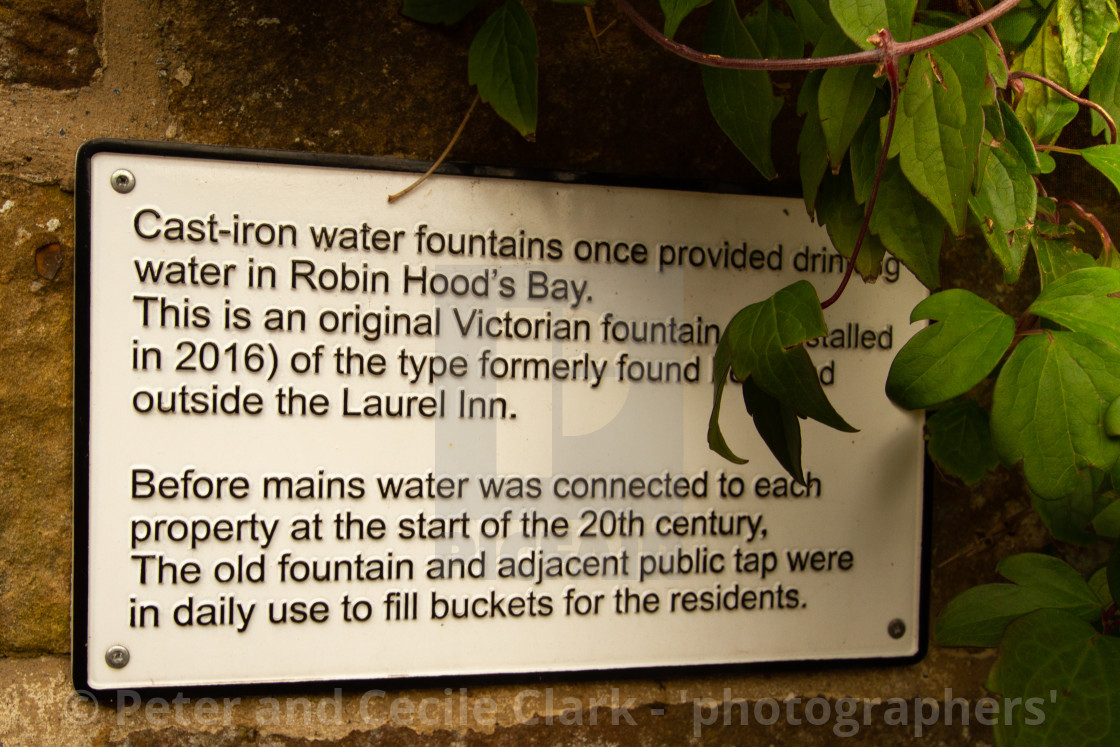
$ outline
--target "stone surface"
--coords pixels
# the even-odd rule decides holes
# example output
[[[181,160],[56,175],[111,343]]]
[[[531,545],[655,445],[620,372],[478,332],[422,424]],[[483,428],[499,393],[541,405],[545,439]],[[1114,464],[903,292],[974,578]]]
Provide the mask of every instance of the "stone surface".
[[[123,692],[116,702],[94,705],[72,690],[61,658],[0,660],[0,742],[9,747],[49,744],[149,747],[260,745],[277,746],[454,745],[684,745],[904,745],[922,736],[935,745],[990,745],[991,731],[972,704],[954,703],[950,727],[945,724],[944,691],[915,702],[926,688],[910,682],[905,670],[891,670],[891,680],[868,688],[869,670],[814,673],[773,673],[752,677],[682,677],[652,681],[632,678],[606,682],[527,682],[520,685],[485,685],[470,687],[272,693],[138,699],[134,693]],[[977,699],[979,692],[956,692],[952,697]],[[916,726],[914,714],[922,714],[927,725]]]
[[[35,187],[4,178],[0,182],[0,319],[3,329],[0,345],[0,450],[0,558],[0,653],[65,653],[69,650],[68,631],[72,481],[71,466],[72,456],[73,208],[71,197],[52,187]],[[42,276],[36,262],[36,250],[58,244],[61,262],[53,281]]]
[[[255,0],[233,4],[192,0],[164,8],[159,20],[167,79],[181,70],[188,74],[169,84],[171,110],[181,122],[179,138],[242,145],[433,159],[442,151],[469,106],[473,93],[467,82],[466,50],[485,14],[474,12],[452,29],[425,26],[399,15],[398,4],[342,0],[331,5]],[[487,107],[480,107],[453,152],[452,160],[695,179],[706,178],[749,183],[753,189],[789,189],[797,176],[796,162],[787,159],[781,185],[767,185],[736,152],[708,115],[698,68],[665,55],[626,24],[613,25],[601,35],[599,55],[582,9],[548,2],[527,2],[537,27],[540,51],[540,122],[535,143],[527,142]],[[599,29],[618,20],[612,6],[603,4],[594,12]]]
[[[0,77],[7,83],[24,83],[56,89],[75,88],[88,85],[100,62],[95,45],[96,21],[87,8],[86,0],[63,0],[46,4],[40,0],[3,0],[0,4]]]

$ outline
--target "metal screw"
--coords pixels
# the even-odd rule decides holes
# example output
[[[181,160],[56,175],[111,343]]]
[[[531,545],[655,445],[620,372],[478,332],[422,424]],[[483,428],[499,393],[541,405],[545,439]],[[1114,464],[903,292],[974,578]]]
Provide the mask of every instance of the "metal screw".
[[[906,624],[900,619],[893,619],[888,625],[887,631],[890,636],[895,639],[900,639],[905,635],[906,629]]]
[[[136,184],[135,176],[129,171],[125,169],[118,169],[112,173],[110,181],[113,189],[119,193],[124,194],[131,192]]]
[[[106,650],[105,657],[106,662],[112,669],[122,669],[129,663],[130,657],[130,653],[127,648],[121,645],[113,645]]]

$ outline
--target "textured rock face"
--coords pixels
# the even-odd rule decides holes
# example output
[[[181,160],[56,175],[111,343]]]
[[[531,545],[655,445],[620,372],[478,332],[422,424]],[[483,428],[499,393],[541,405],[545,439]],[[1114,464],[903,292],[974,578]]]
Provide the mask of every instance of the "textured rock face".
[[[71,501],[72,297],[73,206],[69,196],[55,190],[0,180],[0,320],[4,331],[0,338],[0,444],[0,645],[2,653],[65,653],[69,650],[68,634]]]
[[[467,81],[467,49],[485,14],[474,13],[453,28],[424,26],[399,15],[398,3],[343,0],[329,4],[262,1],[227,3],[190,0],[161,7],[160,24],[172,110],[182,122],[180,138],[250,146],[435,158],[451,136],[474,95]],[[527,142],[485,106],[480,108],[451,157],[462,161],[676,177],[755,181],[756,188],[771,189],[749,168],[708,116],[698,68],[665,55],[626,25],[616,25],[600,37],[600,56],[581,8],[546,2],[528,2],[537,30],[540,50],[540,125],[535,144]],[[798,173],[795,161],[782,171],[788,186]],[[597,24],[605,26],[614,16],[604,5]]]
[[[54,89],[76,88],[88,84],[99,64],[94,38],[98,27],[84,0],[62,0],[48,4],[34,0],[4,0],[0,5],[0,75],[5,83],[24,83]]]

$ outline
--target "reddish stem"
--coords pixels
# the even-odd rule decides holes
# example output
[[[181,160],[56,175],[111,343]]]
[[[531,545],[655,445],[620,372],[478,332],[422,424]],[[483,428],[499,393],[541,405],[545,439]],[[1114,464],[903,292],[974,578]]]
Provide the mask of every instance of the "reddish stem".
[[[667,50],[685,59],[707,66],[740,70],[787,71],[810,70],[870,64],[878,64],[880,72],[888,77],[891,89],[891,100],[887,131],[872,188],[858,235],[843,278],[834,294],[820,304],[825,310],[839,299],[851,278],[859,251],[866,236],[892,139],[899,98],[898,59],[904,56],[916,54],[985,26],[1017,6],[1021,0],[1003,0],[988,10],[953,27],[913,41],[896,43],[888,30],[882,29],[872,40],[876,48],[852,54],[803,59],[766,59],[732,58],[702,52],[682,43],[669,39],[654,27],[626,0],[615,0],[616,6],[642,33]]]
[[[913,41],[878,46],[874,49],[843,55],[802,59],[772,59],[730,58],[702,52],[665,36],[653,26],[626,0],[614,0],[617,7],[640,31],[667,50],[685,59],[707,66],[741,70],[787,71],[808,70],[871,64],[883,65],[888,60],[918,53],[954,39],[992,22],[1018,5],[1021,0],[1004,0],[988,10],[953,27]]]
[[[1021,335],[1028,334],[1037,322],[1038,317],[1028,312],[1024,312],[1016,322],[1015,329],[1015,335]]]
[[[1098,113],[1105,121],[1110,131],[1112,144],[1117,144],[1117,125],[1104,107],[1096,103],[1077,95],[1048,78],[1026,71],[1015,71],[1009,74],[1009,82],[1020,79],[1027,79],[1043,84],[1068,99],[1082,106],[1089,107]]]
[[[1101,221],[1094,215],[1088,212],[1077,202],[1067,199],[1062,199],[1058,201],[1058,205],[1064,205],[1072,207],[1079,215],[1083,219],[1091,223],[1098,233],[1102,241],[1103,251],[1106,255],[1112,251],[1115,246],[1111,238],[1109,233]]]
[[[1110,635],[1112,631],[1117,625],[1116,617],[1118,612],[1118,608],[1117,603],[1113,602],[1102,614],[1102,632],[1106,635]]]
[[[1011,343],[1005,352],[1005,357],[1010,355],[1021,342],[1029,336],[1041,334],[1047,331],[1035,326],[1039,321],[1039,317],[1028,312],[1024,312],[1016,321],[1013,338]]]
[[[884,70],[889,82],[891,96],[887,128],[870,195],[865,210],[862,223],[842,280],[835,292],[827,299],[821,302],[822,310],[827,309],[839,299],[851,278],[860,249],[868,231],[870,222],[893,136],[899,97],[899,75],[896,57],[890,57],[884,63]],[[879,35],[883,43],[883,47],[889,46],[892,42],[889,31],[883,29]]]
[[[439,157],[424,174],[399,192],[388,195],[387,202],[392,203],[411,192],[434,173],[447,157],[462,134],[468,122],[480,99],[480,95],[476,94],[453,136]]]
[[[1010,68],[1004,48],[993,25],[989,23],[985,25],[985,31],[995,46],[997,50],[1005,71],[1009,71]],[[981,12],[985,10],[978,0],[974,0],[975,8]]]

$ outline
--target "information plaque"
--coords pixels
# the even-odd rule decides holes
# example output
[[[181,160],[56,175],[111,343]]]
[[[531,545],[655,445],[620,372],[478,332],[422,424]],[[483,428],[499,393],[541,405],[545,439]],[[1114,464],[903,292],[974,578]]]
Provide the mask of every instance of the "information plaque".
[[[399,162],[94,140],[79,153],[74,664],[77,687],[90,690],[385,680],[390,678],[572,672],[801,661],[913,661],[923,653],[923,423],[891,405],[882,392],[890,360],[914,330],[908,314],[925,291],[894,259],[875,284],[855,283],[827,313],[828,335],[809,343],[825,391],[858,433],[843,433],[803,420],[805,483],[793,483],[756,436],[735,385],[725,395],[721,422],[731,447],[750,462],[731,464],[707,449],[713,355],[723,328],[737,310],[801,279],[829,295],[845,269],[799,201],[682,189],[619,186],[571,175],[440,173],[394,204],[386,200],[417,177]]]

